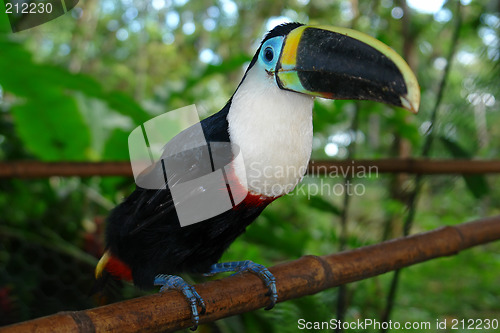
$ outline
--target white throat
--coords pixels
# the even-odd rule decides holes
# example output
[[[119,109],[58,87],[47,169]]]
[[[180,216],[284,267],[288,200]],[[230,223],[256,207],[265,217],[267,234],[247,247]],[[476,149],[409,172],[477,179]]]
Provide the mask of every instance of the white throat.
[[[312,124],[312,117],[313,97],[280,89],[276,84],[274,76],[270,75],[256,63],[254,67],[248,71],[246,77],[234,95],[232,101],[228,115],[229,133],[232,143],[239,147],[244,163],[235,164],[235,172],[238,179],[246,179],[246,186],[250,193],[272,197],[277,197],[290,192],[300,181],[306,172],[311,153],[313,129]]]

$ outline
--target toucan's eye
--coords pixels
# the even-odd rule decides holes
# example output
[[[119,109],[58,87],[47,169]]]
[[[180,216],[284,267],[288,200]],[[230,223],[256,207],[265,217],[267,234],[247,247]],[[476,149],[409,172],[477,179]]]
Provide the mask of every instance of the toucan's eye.
[[[279,61],[281,51],[283,44],[284,36],[278,36],[270,39],[264,42],[259,52],[259,60],[266,69],[268,71],[274,71],[278,61]]]
[[[264,53],[264,58],[267,60],[265,61],[271,62],[274,58],[274,51],[272,47],[270,46],[269,46],[265,48]]]

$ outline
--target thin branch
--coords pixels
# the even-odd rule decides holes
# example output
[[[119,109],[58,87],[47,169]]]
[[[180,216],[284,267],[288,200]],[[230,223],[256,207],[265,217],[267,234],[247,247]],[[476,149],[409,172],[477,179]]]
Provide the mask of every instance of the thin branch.
[[[465,249],[500,239],[500,215],[458,225],[442,227],[429,232],[401,238],[374,245],[322,257],[308,256],[269,268],[277,280],[277,289],[280,302],[316,293],[329,288],[364,279],[439,257],[454,255]],[[61,313],[1,328],[0,333],[29,332],[102,332],[106,331],[127,332],[170,332],[191,326],[190,312],[188,304],[184,297],[176,291],[169,291],[83,311]],[[201,324],[265,307],[269,300],[265,295],[267,291],[262,282],[256,275],[245,273],[197,285],[196,288],[207,304],[207,313],[200,317]]]
[[[320,176],[324,175],[337,176],[346,176],[350,174],[354,176],[382,173],[395,173],[426,174],[430,175],[441,174],[500,174],[500,160],[436,160],[407,158],[407,159],[350,160],[337,161],[331,160],[312,160],[308,169],[309,175]],[[131,163],[127,161],[111,162],[50,162],[28,161],[12,161],[10,162],[0,162],[0,178],[43,178],[55,176],[68,177],[74,176],[81,177],[104,176],[119,176],[132,177]]]
[[[42,178],[56,176],[68,177],[73,176],[83,177],[100,176],[132,176],[132,169],[129,161],[109,162],[49,162],[27,161],[0,162],[0,178]]]

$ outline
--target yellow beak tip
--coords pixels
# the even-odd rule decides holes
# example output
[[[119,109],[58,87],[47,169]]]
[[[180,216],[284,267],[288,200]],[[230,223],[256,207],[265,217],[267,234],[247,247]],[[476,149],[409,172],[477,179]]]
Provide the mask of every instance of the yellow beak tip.
[[[410,100],[406,95],[405,97],[401,97],[401,103],[403,108],[408,110],[413,113],[416,114],[418,113],[420,101],[418,100]]]

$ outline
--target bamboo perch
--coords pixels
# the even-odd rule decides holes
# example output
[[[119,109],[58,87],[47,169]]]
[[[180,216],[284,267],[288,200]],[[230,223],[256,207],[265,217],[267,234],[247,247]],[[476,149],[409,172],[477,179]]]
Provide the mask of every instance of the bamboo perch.
[[[438,257],[453,255],[467,248],[500,239],[500,215],[454,226],[446,226],[432,231],[357,249],[320,257],[308,256],[269,268],[277,279],[278,302],[316,293],[325,289],[364,279]],[[169,332],[192,326],[188,303],[178,291],[169,291],[83,311],[65,312],[1,328],[0,333],[28,332]],[[267,290],[259,278],[249,272],[218,280],[212,281],[197,285],[196,288],[205,301],[208,312],[200,317],[200,322],[204,323],[265,307],[269,301],[265,294]]]
[[[309,174],[318,175],[330,175],[341,176],[350,174],[355,177],[360,173],[366,174],[383,173],[439,174],[475,174],[500,173],[500,160],[439,160],[417,159],[380,159],[378,160],[349,160],[343,161],[323,160],[311,161],[308,170]],[[133,176],[129,161],[116,162],[54,162],[50,163],[35,161],[0,162],[0,178],[42,178],[54,176],[68,177],[73,176],[85,177],[96,176]]]

